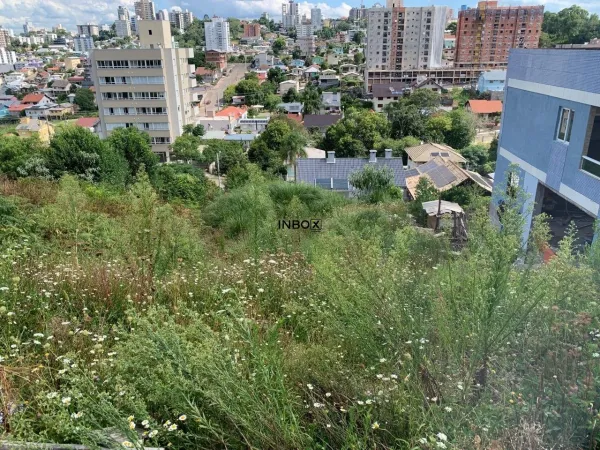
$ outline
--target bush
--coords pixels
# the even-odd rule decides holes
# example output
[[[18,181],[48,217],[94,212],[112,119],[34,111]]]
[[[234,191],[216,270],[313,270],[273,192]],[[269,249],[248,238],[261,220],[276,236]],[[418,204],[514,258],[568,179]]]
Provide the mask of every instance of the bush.
[[[209,199],[213,197],[217,189],[215,185],[206,178],[203,170],[187,164],[166,164],[158,167],[153,178],[153,184],[158,193],[163,199],[168,201],[179,200],[200,205],[206,203]]]

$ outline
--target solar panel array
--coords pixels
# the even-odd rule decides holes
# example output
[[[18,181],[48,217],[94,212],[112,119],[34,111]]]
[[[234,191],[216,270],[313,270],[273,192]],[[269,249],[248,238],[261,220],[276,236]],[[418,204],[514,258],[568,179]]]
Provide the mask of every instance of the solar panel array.
[[[444,157],[448,157],[451,155],[447,152],[442,152],[441,154],[440,152],[440,156]]]
[[[440,166],[427,172],[427,175],[430,177],[437,188],[440,188],[449,184],[457,180],[456,176],[445,166]]]
[[[440,156],[440,152],[433,152],[429,155],[433,157],[437,156]]]

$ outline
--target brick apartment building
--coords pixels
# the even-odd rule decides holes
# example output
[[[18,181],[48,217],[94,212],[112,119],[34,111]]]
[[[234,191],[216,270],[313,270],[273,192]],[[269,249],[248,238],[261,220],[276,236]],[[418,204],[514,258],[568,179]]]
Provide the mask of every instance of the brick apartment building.
[[[508,56],[510,48],[538,48],[542,25],[544,6],[506,6],[498,7],[497,1],[479,1],[477,8],[468,8],[459,12],[455,56],[455,68],[477,68],[482,67],[489,68],[505,66],[508,60]]]
[[[243,24],[243,38],[261,37],[261,28],[260,24],[256,23],[247,23]]]

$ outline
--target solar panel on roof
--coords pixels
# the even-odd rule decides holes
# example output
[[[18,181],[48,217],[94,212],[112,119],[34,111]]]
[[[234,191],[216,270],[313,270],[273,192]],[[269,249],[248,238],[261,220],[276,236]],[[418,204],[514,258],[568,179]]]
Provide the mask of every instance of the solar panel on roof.
[[[440,166],[428,172],[427,173],[432,180],[436,187],[440,188],[449,184],[453,182],[457,179],[455,175],[445,166]]]
[[[451,155],[447,152],[442,152],[441,154],[440,152],[440,156],[444,157],[448,157]]]
[[[440,153],[438,152],[433,152],[429,155],[434,156],[440,156]]]

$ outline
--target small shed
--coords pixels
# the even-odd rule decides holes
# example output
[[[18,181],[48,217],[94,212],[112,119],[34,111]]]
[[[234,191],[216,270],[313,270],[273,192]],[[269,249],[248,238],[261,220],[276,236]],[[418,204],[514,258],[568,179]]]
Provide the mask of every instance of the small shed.
[[[432,200],[434,201],[423,202],[422,206],[427,216],[427,227],[438,231],[440,219],[444,216],[451,215],[453,224],[452,229],[452,239],[463,241],[467,239],[467,233],[464,218],[465,213],[461,206],[456,203],[442,200]]]

